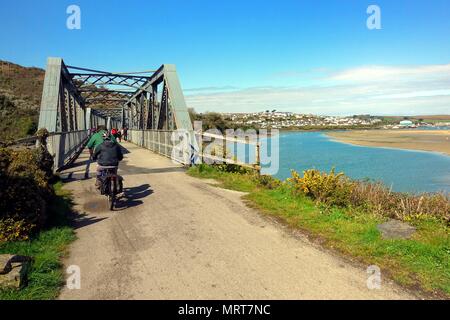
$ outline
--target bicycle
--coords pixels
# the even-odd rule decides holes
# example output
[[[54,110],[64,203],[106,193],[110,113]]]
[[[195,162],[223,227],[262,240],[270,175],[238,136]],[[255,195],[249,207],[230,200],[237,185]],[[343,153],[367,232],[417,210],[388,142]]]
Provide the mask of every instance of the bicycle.
[[[102,195],[106,195],[107,197],[109,208],[112,212],[114,210],[114,206],[116,201],[116,196],[121,193],[122,193],[123,189],[122,177],[117,174],[117,167],[112,166],[110,167],[103,167],[101,171],[100,180],[101,178],[101,186],[100,190]]]

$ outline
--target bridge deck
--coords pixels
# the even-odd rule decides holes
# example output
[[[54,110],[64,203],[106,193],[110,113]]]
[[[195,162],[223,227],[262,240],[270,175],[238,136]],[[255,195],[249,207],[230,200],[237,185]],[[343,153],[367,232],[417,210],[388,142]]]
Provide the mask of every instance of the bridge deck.
[[[293,237],[276,224],[263,218],[255,211],[246,207],[241,198],[241,193],[220,189],[207,182],[186,175],[183,168],[168,159],[128,143],[122,145],[128,150],[119,172],[125,177],[126,197],[120,201],[118,211],[111,212],[107,210],[106,199],[95,191],[93,177],[95,173],[95,164],[89,164],[86,150],[73,167],[62,173],[68,182],[65,188],[72,189],[79,214],[75,221],[78,238],[71,246],[66,265],[78,265],[81,269],[81,290],[63,289],[61,299],[242,299],[269,299],[386,298],[411,298],[411,296],[384,282],[381,290],[368,290],[366,286],[367,275],[365,270],[351,265],[313,245],[301,237]]]

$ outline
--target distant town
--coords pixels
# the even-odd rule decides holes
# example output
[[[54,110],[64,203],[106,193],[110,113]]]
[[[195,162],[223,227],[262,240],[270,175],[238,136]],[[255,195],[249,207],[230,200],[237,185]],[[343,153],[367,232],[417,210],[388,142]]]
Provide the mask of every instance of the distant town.
[[[389,129],[411,128],[418,127],[441,126],[450,126],[450,119],[446,119],[442,121],[437,121],[434,119],[424,119],[413,117],[388,117],[365,115],[343,116],[345,117],[333,116],[323,116],[308,114],[301,114],[290,112],[282,112],[275,110],[267,110],[263,112],[245,113],[222,113],[224,119],[232,122],[236,126],[254,127],[256,128],[293,129],[316,129],[339,128],[370,128],[375,127]]]

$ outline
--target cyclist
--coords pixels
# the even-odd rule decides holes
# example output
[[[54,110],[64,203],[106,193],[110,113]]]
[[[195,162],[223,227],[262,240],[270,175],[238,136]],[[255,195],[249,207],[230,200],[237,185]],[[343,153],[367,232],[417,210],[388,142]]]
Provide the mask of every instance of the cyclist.
[[[108,133],[105,126],[101,125],[97,128],[96,133],[95,133],[91,136],[87,144],[87,148],[89,149],[90,157],[92,158],[94,151],[98,145],[99,146],[104,141],[103,136],[106,133]],[[116,141],[115,136],[110,139],[115,143]]]
[[[123,154],[120,146],[116,142],[112,141],[113,138],[107,131],[102,133],[102,143],[97,146],[94,151],[93,156],[93,160],[97,162],[97,174],[96,185],[98,188],[101,186],[101,182],[100,178],[103,170],[107,168],[104,167],[116,167],[113,173],[117,174],[117,171],[119,163],[123,158]]]
[[[128,141],[128,129],[126,126],[122,128],[122,136],[125,141]]]
[[[122,142],[121,141],[121,133],[117,128],[114,128],[111,130],[111,134],[115,137],[116,141]]]
[[[116,128],[112,128],[111,131],[111,135],[115,137],[117,139],[118,130]]]

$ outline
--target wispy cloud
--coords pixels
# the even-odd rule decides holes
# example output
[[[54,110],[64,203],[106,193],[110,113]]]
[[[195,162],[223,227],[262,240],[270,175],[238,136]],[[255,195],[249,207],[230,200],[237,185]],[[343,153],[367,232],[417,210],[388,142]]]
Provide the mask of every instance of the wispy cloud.
[[[364,82],[394,81],[396,82],[434,80],[450,80],[450,64],[443,65],[431,65],[398,67],[392,66],[374,66],[362,67],[338,72],[328,78],[331,80],[343,81]]]
[[[398,66],[368,66],[333,72],[326,70],[320,70],[308,73],[313,84],[294,87],[257,87],[241,89],[216,90],[212,89],[206,92],[198,91],[186,97],[188,105],[199,111],[216,111],[239,112],[261,111],[267,109],[273,109],[306,113],[343,115],[364,113],[379,114],[446,114],[450,113],[450,64],[444,65]],[[321,80],[317,81],[318,73]]]
[[[185,92],[211,92],[226,91],[235,90],[239,89],[239,87],[231,86],[209,86],[211,87],[206,87],[192,88],[184,89]]]

